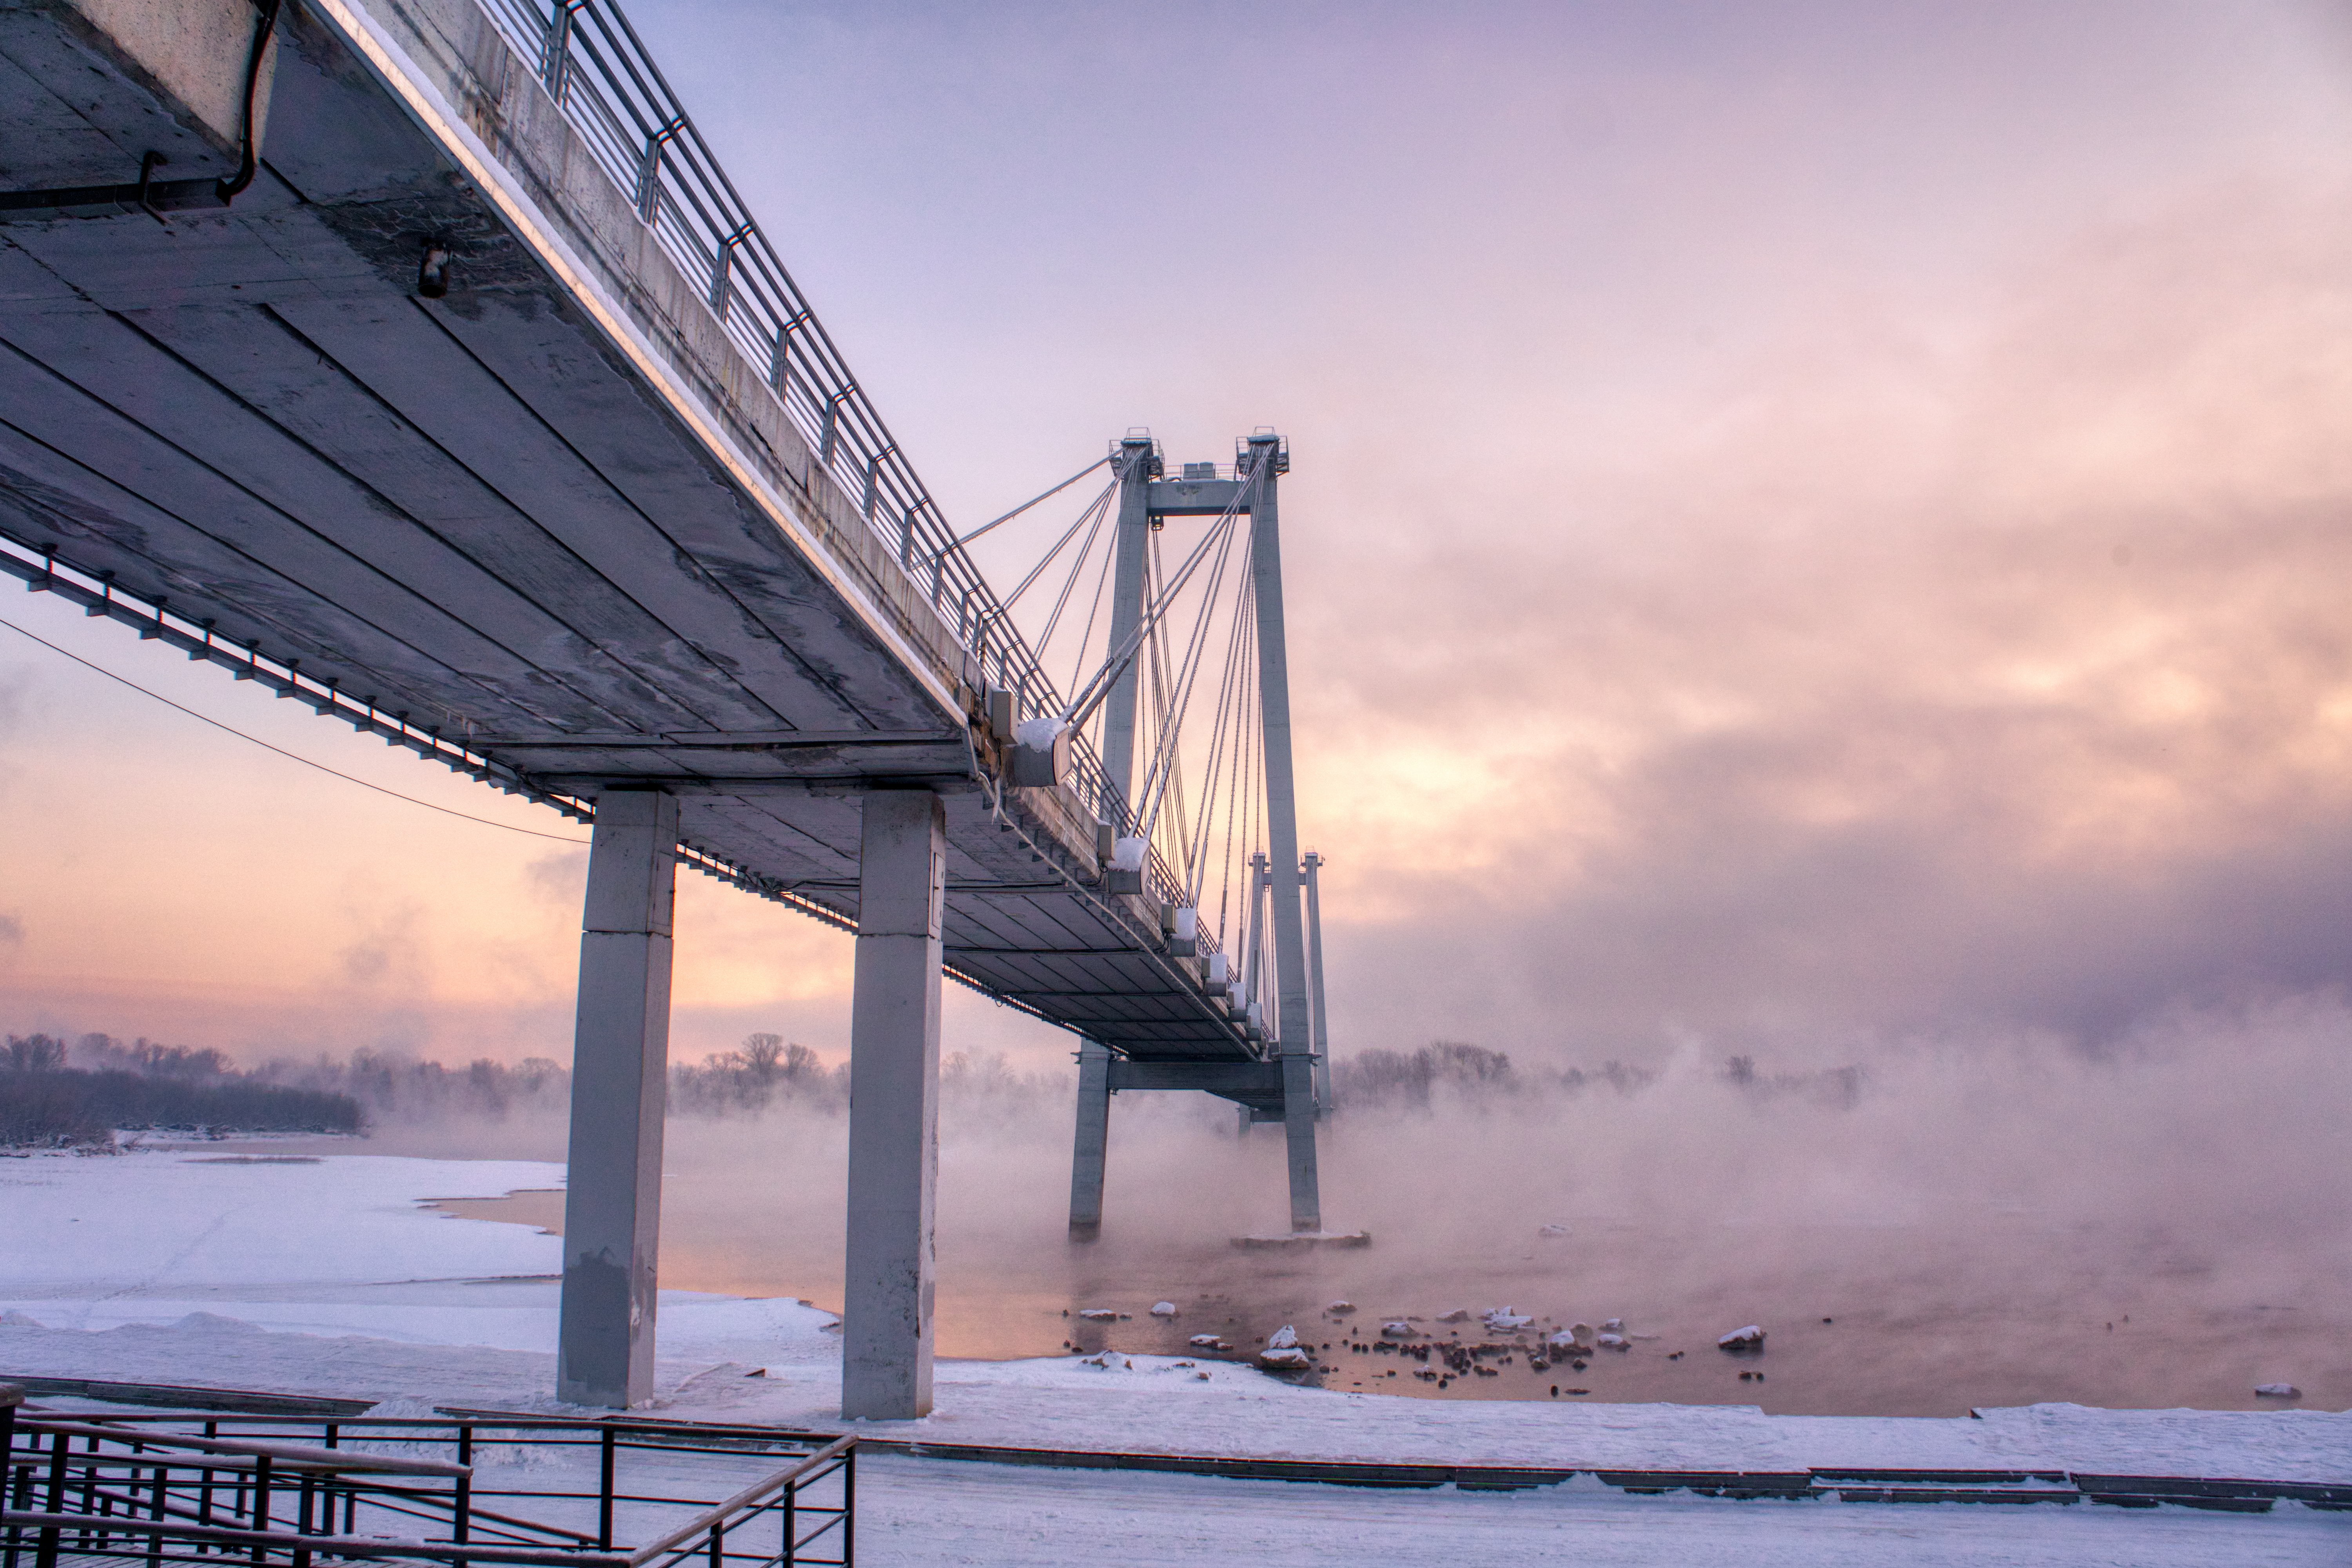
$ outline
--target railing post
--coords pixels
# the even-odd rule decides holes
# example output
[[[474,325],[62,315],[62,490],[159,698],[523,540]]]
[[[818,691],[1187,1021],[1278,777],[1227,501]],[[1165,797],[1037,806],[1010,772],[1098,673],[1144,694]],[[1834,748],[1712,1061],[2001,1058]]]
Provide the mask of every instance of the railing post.
[[[461,1544],[468,1541],[470,1528],[471,1477],[469,1473],[456,1478],[453,1514],[453,1540]],[[457,1463],[465,1468],[472,1465],[474,1427],[470,1422],[459,1422],[457,1429]]]
[[[635,205],[640,219],[651,226],[658,220],[660,175],[666,155],[664,148],[680,127],[680,121],[673,117],[648,135],[638,170]]]
[[[820,466],[830,468],[835,449],[837,438],[838,408],[841,401],[850,394],[845,391],[835,394],[826,401],[822,424],[819,454]]]
[[[843,1542],[843,1563],[854,1563],[855,1475],[857,1448],[854,1445],[844,1453],[844,1510],[842,1516]]]
[[[249,1523],[254,1531],[264,1532],[268,1529],[270,1500],[270,1458],[266,1454],[257,1458],[254,1468],[254,1492]],[[266,1561],[267,1548],[265,1544],[257,1544],[253,1550],[253,1561],[258,1563]]]
[[[866,469],[862,508],[863,516],[869,526],[873,523],[877,501],[879,454],[868,458]]]
[[[563,101],[568,66],[568,44],[572,24],[573,0],[556,0],[542,39],[541,79],[559,105]]]
[[[608,1421],[603,1424],[600,1448],[600,1476],[598,1542],[600,1550],[609,1551],[612,1547],[613,1532],[615,1457],[615,1438],[613,1424]]]
[[[749,231],[748,225],[740,226],[719,241],[714,259],[714,271],[710,287],[709,304],[721,321],[727,321],[731,308],[731,259],[734,249],[742,243]]]

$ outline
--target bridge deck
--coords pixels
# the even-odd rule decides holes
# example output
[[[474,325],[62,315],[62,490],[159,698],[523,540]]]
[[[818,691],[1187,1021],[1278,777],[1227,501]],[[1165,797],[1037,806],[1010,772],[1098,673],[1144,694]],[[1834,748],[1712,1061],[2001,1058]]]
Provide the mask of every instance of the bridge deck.
[[[934,787],[946,798],[950,850],[946,944],[950,968],[981,989],[1142,1060],[1248,1060],[1258,1053],[1162,942],[1156,904],[1102,891],[1091,818],[1067,791],[999,789],[999,743],[983,719],[978,672],[944,616],[824,468],[710,310],[473,0],[287,8],[275,54],[262,176],[228,211],[15,220],[0,226],[0,535],[211,626],[219,642],[252,649],[519,770],[545,793],[583,800],[612,785],[657,782],[680,795],[683,840],[855,922],[859,793],[879,782]],[[59,5],[0,9],[0,121],[11,125],[5,183],[20,189],[123,182],[167,127],[175,178],[233,169],[234,142]],[[453,238],[457,276],[446,299],[415,292],[424,241]]]

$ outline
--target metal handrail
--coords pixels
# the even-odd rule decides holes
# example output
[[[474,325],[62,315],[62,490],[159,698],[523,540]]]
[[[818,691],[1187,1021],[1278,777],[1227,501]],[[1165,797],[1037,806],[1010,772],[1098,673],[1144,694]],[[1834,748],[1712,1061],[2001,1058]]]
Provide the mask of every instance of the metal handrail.
[[[204,1564],[234,1549],[261,1568],[309,1568],[323,1558],[390,1557],[449,1564],[498,1563],[530,1568],[768,1568],[852,1561],[856,1438],[753,1428],[694,1431],[615,1420],[230,1416],[198,1412],[73,1418],[45,1410],[21,1415],[20,1394],[0,1405],[0,1554],[15,1565],[29,1547],[37,1568],[52,1568],[61,1552],[81,1558]],[[715,1455],[782,1446],[802,1450],[716,1503],[676,1493],[677,1479],[623,1487],[615,1461],[622,1450]],[[494,1453],[511,1448],[580,1450],[572,1477],[521,1477],[476,1468],[487,1444]],[[685,1506],[688,1516],[634,1548],[615,1542],[615,1506]],[[594,1508],[596,1533],[484,1508],[485,1499],[573,1513]],[[456,1463],[342,1446],[353,1438],[451,1448]],[[358,1524],[392,1522],[394,1533],[367,1533]],[[821,1482],[838,1502],[811,1495]]]
[[[767,364],[767,387],[828,474],[944,618],[984,682],[1015,693],[1016,719],[1062,712],[1062,695],[957,536],[615,0],[479,0],[499,32],[526,59],[604,171],[691,282],[729,338],[752,364]],[[1087,738],[1073,735],[1071,784],[1084,805],[1125,829],[1127,813]],[[1184,884],[1154,849],[1148,883],[1162,902],[1182,902]]]

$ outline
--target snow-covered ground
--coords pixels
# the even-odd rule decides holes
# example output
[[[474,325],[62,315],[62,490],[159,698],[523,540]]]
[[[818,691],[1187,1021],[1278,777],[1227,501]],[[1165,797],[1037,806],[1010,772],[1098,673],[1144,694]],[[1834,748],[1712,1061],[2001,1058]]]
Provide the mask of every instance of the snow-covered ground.
[[[338,1155],[314,1163],[244,1163],[198,1152],[0,1160],[0,1374],[80,1376],[520,1407],[550,1404],[560,1243],[521,1226],[446,1217],[422,1202],[561,1184],[560,1166]],[[2352,1517],[2286,1506],[2263,1516],[2094,1509],[1787,1504],[1634,1498],[1583,1484],[1517,1495],[1377,1492],[1277,1483],[1009,1468],[873,1457],[860,1486],[868,1561],[1198,1563],[1248,1552],[1307,1563],[1574,1558],[1583,1563],[1683,1563],[1711,1552],[1742,1563],[2339,1563],[2352,1556]],[[1294,1387],[1240,1366],[1135,1355],[1097,1366],[1074,1359],[940,1363],[931,1418],[869,1428],[966,1443],[1566,1467],[1790,1469],[1812,1466],[2045,1469],[2352,1481],[2352,1415],[2323,1412],[2101,1411],[2052,1405],[1954,1419],[1768,1416],[1751,1407],[1433,1402]],[[659,1404],[664,1415],[826,1426],[837,1424],[837,1343],[830,1315],[796,1301],[663,1293]]]

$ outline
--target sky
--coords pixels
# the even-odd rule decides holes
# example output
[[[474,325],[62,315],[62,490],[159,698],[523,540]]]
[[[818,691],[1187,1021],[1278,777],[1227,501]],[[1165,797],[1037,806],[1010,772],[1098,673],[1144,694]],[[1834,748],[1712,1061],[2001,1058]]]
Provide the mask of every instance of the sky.
[[[1321,852],[1335,1048],[1462,1039],[1559,1064],[1741,1051],[1799,1066],[1924,1039],[2107,1051],[2170,1020],[2337,1000],[2352,968],[2352,10],[2321,4],[821,5],[638,0],[630,15],[951,520],[991,518],[1148,426],[1173,460],[1229,458],[1234,437],[1273,425],[1291,444],[1283,511],[1304,839]],[[566,1056],[583,857],[577,829],[29,595],[0,615],[84,658],[300,756],[500,827],[395,800],[236,739],[0,629],[0,1023],[215,1045],[242,1058],[367,1047],[454,1058]],[[837,1057],[846,1047],[848,940],[690,875],[679,906],[674,1054],[689,1059],[768,1028]],[[951,991],[947,1044],[1046,1066],[1070,1040]],[[988,541],[998,576],[1044,542],[1044,523]]]

